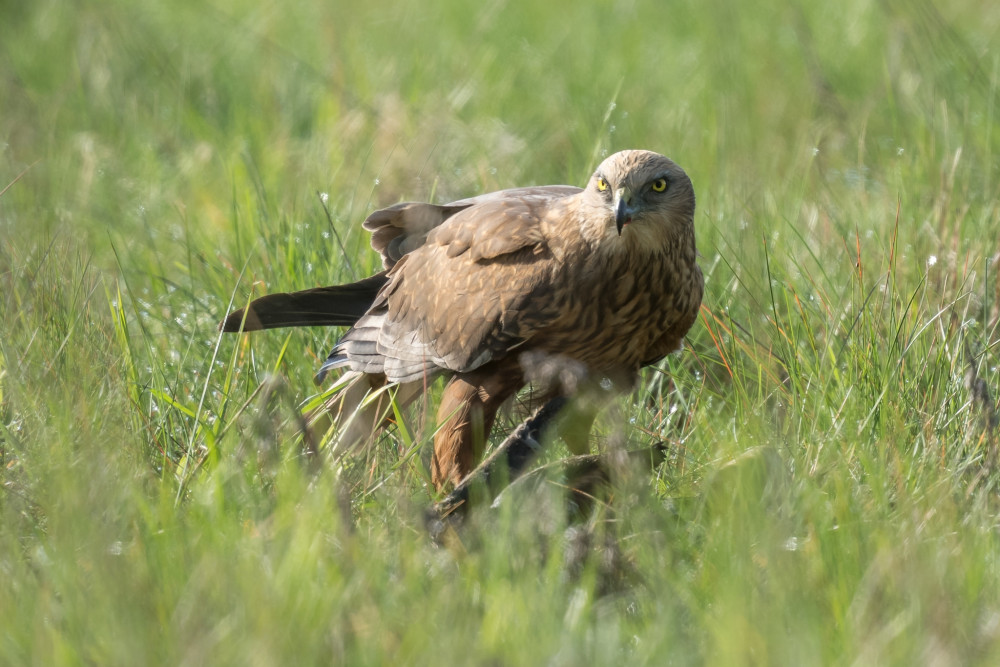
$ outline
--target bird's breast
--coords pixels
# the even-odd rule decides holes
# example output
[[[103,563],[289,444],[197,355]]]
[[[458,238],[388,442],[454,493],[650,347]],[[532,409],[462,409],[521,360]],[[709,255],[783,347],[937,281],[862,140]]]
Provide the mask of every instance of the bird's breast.
[[[637,369],[642,365],[659,359],[678,348],[683,337],[693,323],[700,305],[702,288],[701,273],[694,261],[693,253],[672,252],[668,250],[616,256],[594,256],[572,268],[566,266],[557,286],[548,295],[551,316],[542,326],[538,326],[532,338],[536,347],[580,361],[596,370]]]

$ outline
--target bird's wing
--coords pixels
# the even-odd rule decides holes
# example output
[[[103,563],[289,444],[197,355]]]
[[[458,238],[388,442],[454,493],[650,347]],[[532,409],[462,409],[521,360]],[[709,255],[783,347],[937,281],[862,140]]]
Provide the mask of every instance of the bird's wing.
[[[417,202],[404,202],[373,212],[363,223],[362,227],[371,233],[370,243],[373,249],[381,255],[385,269],[391,269],[402,257],[425,243],[430,232],[452,217],[466,209],[491,202],[535,196],[552,196],[573,194],[580,189],[570,186],[544,186],[538,187],[518,188],[494,192],[441,205]]]
[[[544,320],[548,315],[534,310],[550,308],[551,299],[532,299],[550,288],[553,258],[542,232],[542,219],[558,213],[559,201],[581,190],[564,185],[504,191],[453,204],[465,207],[428,231],[424,243],[398,260],[388,274],[388,282],[369,311],[340,341],[321,371],[345,364],[358,371],[385,373],[391,381],[406,382],[441,369],[464,373],[502,356],[525,339],[532,322]],[[523,310],[529,301],[533,304],[531,312]]]
[[[390,269],[404,256],[424,244],[429,232],[440,225],[446,220],[470,205],[457,203],[443,206],[416,202],[404,202],[376,211],[363,222],[363,227],[372,234],[370,241],[372,248],[382,256],[384,269]]]

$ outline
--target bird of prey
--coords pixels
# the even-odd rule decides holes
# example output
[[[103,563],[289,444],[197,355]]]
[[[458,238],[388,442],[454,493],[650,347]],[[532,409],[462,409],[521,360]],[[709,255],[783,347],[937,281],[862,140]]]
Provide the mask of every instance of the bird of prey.
[[[397,401],[412,401],[436,375],[448,378],[439,406],[431,473],[436,488],[457,485],[471,469],[501,405],[527,384],[540,360],[559,359],[585,368],[592,377],[636,379],[639,369],[677,350],[698,315],[704,283],[696,258],[694,227],[695,196],[691,180],[675,162],[653,151],[629,150],[613,154],[600,164],[584,188],[561,185],[509,189],[441,205],[407,202],[374,212],[364,221],[373,249],[382,255],[384,270],[357,283],[263,296],[229,315],[221,326],[224,331],[246,331],[288,326],[349,326],[318,372],[319,380],[331,369],[347,368],[342,388],[327,405],[347,415],[356,414],[367,392],[387,385],[397,384]],[[379,427],[384,416],[355,419],[349,440],[363,437]]]

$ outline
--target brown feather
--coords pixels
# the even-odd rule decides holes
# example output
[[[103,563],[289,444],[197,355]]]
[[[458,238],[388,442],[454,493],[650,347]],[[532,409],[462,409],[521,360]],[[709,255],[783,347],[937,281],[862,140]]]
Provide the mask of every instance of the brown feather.
[[[666,157],[647,151],[624,151],[610,156],[599,166],[584,189],[568,186],[516,188],[441,205],[405,202],[374,213],[363,223],[385,267],[358,302],[335,290],[311,295],[308,309],[290,305],[295,294],[254,302],[246,324],[284,326],[298,317],[311,324],[325,317],[315,312],[326,307],[331,324],[351,320],[352,327],[337,344],[321,371],[341,367],[416,387],[438,374],[449,376],[438,419],[447,422],[436,437],[432,472],[436,485],[455,483],[468,472],[500,404],[523,387],[522,351],[535,360],[549,356],[568,359],[598,375],[622,381],[677,349],[697,316],[704,286],[697,264],[693,220],[695,205],[694,190],[685,172]],[[240,311],[227,318],[228,327]]]
[[[254,300],[246,308],[234,311],[219,325],[223,332],[250,331],[286,327],[311,326],[352,326],[367,312],[379,291],[388,280],[383,272],[352,284],[315,288],[289,293],[273,293]]]

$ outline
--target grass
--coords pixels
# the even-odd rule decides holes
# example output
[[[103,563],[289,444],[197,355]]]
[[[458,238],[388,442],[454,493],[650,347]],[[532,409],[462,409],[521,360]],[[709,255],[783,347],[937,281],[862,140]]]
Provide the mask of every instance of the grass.
[[[544,663],[549,664],[995,664],[1000,657],[1000,552],[995,425],[1000,294],[997,233],[1000,223],[999,8],[974,2],[720,3],[397,3],[153,2],[37,0],[0,9],[0,657],[2,664]],[[314,329],[220,338],[217,321],[252,295],[348,280],[376,265],[359,222],[371,209],[405,199],[444,200],[529,183],[582,183],[602,155],[628,146],[658,149],[688,169],[698,192],[697,235],[708,286],[703,311],[684,351],[645,373],[641,388],[606,409],[594,434],[595,451],[668,442],[669,460],[652,475],[628,475],[616,483],[614,505],[590,520],[591,533],[566,525],[546,489],[514,497],[443,549],[426,539],[428,425],[419,410],[366,457],[311,460],[296,439],[297,414],[315,392],[310,376],[338,333]]]

